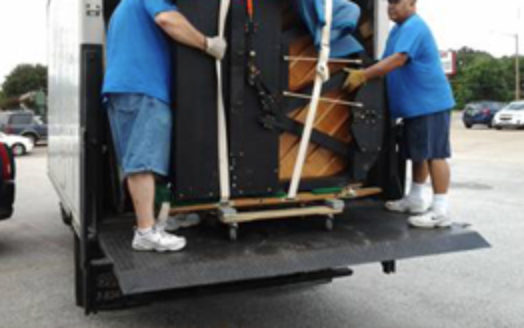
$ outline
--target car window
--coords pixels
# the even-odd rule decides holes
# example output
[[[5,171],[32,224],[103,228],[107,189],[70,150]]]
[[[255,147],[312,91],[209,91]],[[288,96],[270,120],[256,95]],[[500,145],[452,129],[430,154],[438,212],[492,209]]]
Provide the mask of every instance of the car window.
[[[33,119],[33,122],[38,125],[43,125],[44,123],[41,117],[37,116],[36,115]]]
[[[6,113],[0,113],[0,125],[5,124],[8,122],[9,115]]]
[[[32,120],[32,116],[30,115],[12,115],[10,120],[11,124],[17,125],[20,124],[31,124]]]
[[[479,112],[479,107],[477,105],[469,104],[471,105],[467,105],[465,109],[465,113],[467,113],[469,115],[477,115],[475,114]]]
[[[524,102],[520,102],[518,103],[513,103],[509,105],[506,109],[511,110],[524,110]]]

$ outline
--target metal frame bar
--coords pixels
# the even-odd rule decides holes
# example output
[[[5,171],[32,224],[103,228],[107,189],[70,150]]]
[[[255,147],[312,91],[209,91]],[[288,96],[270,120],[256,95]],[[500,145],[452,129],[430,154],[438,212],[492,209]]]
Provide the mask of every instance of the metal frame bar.
[[[323,93],[331,91],[337,88],[341,88],[347,76],[345,72],[342,71],[335,74],[324,84],[322,89]],[[300,98],[289,98],[284,104],[282,109],[284,114],[288,114],[293,111],[300,107],[306,106],[309,102],[308,100]],[[296,92],[296,93],[301,94],[311,94],[313,87],[310,85]]]
[[[351,107],[359,108],[363,108],[364,107],[363,103],[345,101],[341,100],[319,97],[319,101],[324,102],[335,104],[343,105]],[[287,91],[283,91],[283,96],[308,100],[312,99],[312,97],[304,94],[296,93]]]
[[[351,64],[362,65],[363,61],[359,59],[353,59],[335,58],[331,58],[326,62],[329,64]],[[315,57],[309,57],[289,56],[284,56],[284,61],[301,61],[314,62],[318,62],[319,58]]]

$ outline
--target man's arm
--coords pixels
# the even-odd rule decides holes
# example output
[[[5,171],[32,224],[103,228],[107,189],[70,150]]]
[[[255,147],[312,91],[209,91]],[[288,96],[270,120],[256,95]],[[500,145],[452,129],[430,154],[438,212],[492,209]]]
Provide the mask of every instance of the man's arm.
[[[344,88],[351,92],[355,91],[357,89],[367,81],[375,78],[384,76],[392,71],[401,67],[405,65],[408,61],[409,57],[404,53],[396,53],[385,59],[366,69],[362,70],[358,70],[344,69],[348,72],[348,76],[344,84]]]
[[[204,51],[206,50],[206,37],[199,31],[181,14],[175,11],[170,11],[168,12],[162,12],[155,16],[155,23],[159,26],[173,39],[182,44]]]
[[[403,53],[396,53],[384,59],[372,66],[368,68],[363,71],[366,80],[372,79],[384,76],[394,70],[399,68],[403,66],[407,63],[408,59],[407,55]]]

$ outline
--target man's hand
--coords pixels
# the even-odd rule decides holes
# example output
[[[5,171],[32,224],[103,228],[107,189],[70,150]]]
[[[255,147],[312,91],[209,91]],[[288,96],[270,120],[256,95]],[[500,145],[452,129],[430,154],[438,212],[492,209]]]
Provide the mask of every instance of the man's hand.
[[[348,73],[348,76],[343,86],[344,89],[351,93],[358,89],[359,88],[364,84],[366,83],[367,79],[365,75],[363,70],[360,70],[344,68],[344,71]]]
[[[206,44],[205,49],[206,53],[213,57],[214,57],[218,60],[222,60],[224,56],[227,49],[227,42],[222,38],[217,36],[215,37],[210,37],[206,38]]]

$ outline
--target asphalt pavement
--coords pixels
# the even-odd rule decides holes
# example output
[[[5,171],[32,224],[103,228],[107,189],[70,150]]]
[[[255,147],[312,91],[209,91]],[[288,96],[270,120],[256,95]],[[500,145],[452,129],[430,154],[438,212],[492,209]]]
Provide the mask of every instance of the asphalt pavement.
[[[378,264],[354,267],[355,276],[338,280],[331,284],[296,290],[269,290],[165,302],[138,308],[102,313],[86,317],[81,309],[74,306],[73,285],[73,240],[71,230],[62,224],[56,195],[47,175],[47,147],[39,147],[30,155],[18,158],[18,190],[15,214],[11,220],[0,222],[0,328],[51,327],[126,327],[196,327],[228,328],[237,327],[316,327],[400,327],[457,327],[524,327],[524,217],[521,206],[524,195],[524,130],[497,131],[478,126],[467,131],[455,115],[452,132],[453,147],[451,200],[453,217],[458,221],[471,223],[492,245],[490,249],[400,261],[397,274],[385,276]]]

